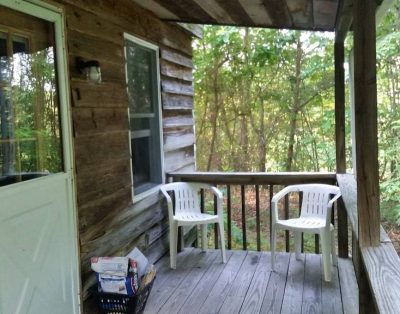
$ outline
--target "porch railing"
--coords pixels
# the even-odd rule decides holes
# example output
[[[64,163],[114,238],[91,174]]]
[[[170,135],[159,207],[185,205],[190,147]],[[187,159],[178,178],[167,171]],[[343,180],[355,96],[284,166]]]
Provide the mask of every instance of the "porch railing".
[[[211,184],[216,186],[224,191],[224,209],[226,213],[226,219],[227,225],[226,232],[227,238],[226,240],[228,249],[233,249],[233,227],[238,227],[233,224],[233,218],[232,216],[235,212],[241,235],[241,248],[246,251],[250,246],[259,251],[264,250],[262,244],[263,240],[269,244],[269,239],[271,224],[271,202],[273,195],[287,185],[307,183],[315,183],[336,184],[336,173],[242,173],[238,172],[234,173],[210,172],[186,172],[184,173],[171,173],[168,175],[171,181],[179,181],[202,182]],[[284,203],[280,210],[280,214],[287,219],[291,213],[298,215],[301,207],[301,194],[295,196],[291,196],[290,201],[288,196],[284,199]],[[289,232],[285,230],[284,241],[284,249],[289,253],[291,242]],[[214,245],[217,249],[219,245],[217,227],[214,227]],[[319,238],[316,234],[314,241],[314,251],[319,254]],[[250,198],[252,198],[253,208],[256,212],[251,217],[248,213]],[[347,237],[347,224],[343,228],[338,224],[339,233]],[[204,191],[201,196],[201,209],[206,210]],[[248,234],[253,235],[255,230],[255,239],[249,239]],[[253,230],[249,230],[248,225],[251,221]],[[336,217],[332,214],[332,222],[337,221]],[[261,192],[263,192],[263,202],[261,202]],[[304,251],[304,241],[302,241],[302,251]],[[214,200],[214,211],[216,211],[216,203]],[[339,247],[343,247],[343,243],[339,243]],[[238,214],[242,216],[238,219]]]

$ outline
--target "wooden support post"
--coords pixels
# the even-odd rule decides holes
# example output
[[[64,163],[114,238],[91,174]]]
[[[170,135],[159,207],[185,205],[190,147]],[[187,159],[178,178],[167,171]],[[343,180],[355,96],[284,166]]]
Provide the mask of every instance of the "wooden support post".
[[[379,245],[380,239],[379,183],[378,160],[377,119],[377,97],[376,74],[376,37],[375,22],[376,0],[354,0],[353,14],[354,18],[353,28],[354,32],[354,71],[355,119],[356,150],[357,168],[357,191],[359,242],[361,247]]]
[[[336,147],[336,167],[337,173],[346,173],[345,141],[345,87],[344,58],[344,42],[335,42],[334,47],[335,71],[335,125]]]
[[[335,124],[336,146],[336,173],[346,173],[345,141],[345,83],[344,60],[345,62],[344,53],[344,41],[336,41],[334,45],[335,71]],[[344,207],[343,201],[339,199],[337,208],[338,224],[337,228],[338,232],[338,248],[340,257],[348,257],[348,231],[347,214]]]

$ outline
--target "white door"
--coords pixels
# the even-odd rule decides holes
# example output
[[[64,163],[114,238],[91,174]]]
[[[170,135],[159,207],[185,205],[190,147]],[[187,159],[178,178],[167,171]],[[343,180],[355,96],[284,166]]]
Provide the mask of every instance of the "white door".
[[[79,281],[76,218],[73,183],[70,116],[68,102],[66,66],[62,13],[47,4],[40,5],[40,1],[0,0],[0,314],[25,313],[61,313],[70,314],[79,312]]]

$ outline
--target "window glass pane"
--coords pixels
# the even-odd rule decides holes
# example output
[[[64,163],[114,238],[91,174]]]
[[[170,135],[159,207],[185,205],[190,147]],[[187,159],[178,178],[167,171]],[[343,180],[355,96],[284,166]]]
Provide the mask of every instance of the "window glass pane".
[[[128,85],[130,125],[131,137],[132,164],[134,193],[138,194],[158,184],[162,183],[161,147],[160,120],[160,107],[158,94],[157,67],[157,51],[137,44],[130,40],[126,40],[127,73]]]
[[[32,42],[36,43],[37,50],[29,50],[30,44],[26,38],[15,35],[10,32],[0,37],[0,55],[5,54],[1,57],[0,70],[1,75],[0,86],[0,186],[30,179],[41,176],[59,172],[63,170],[59,112],[59,104],[57,92],[55,64],[55,48],[53,43],[48,42],[48,38],[55,38],[51,23],[38,20],[37,23],[48,24],[45,28],[49,33],[32,36]],[[12,50],[3,47],[8,41],[12,46]],[[5,43],[1,43],[5,36]]]
[[[129,70],[127,74],[129,90],[128,91],[130,112],[139,113],[145,113],[154,112],[154,98],[156,95],[155,87],[153,83],[154,79],[155,57],[155,51],[137,45],[131,41],[127,41],[126,45],[127,57],[127,66]]]
[[[135,188],[139,188],[142,185],[150,182],[150,160],[149,151],[150,153],[149,144],[149,137],[142,138],[134,139],[132,141],[133,177],[135,185]]]

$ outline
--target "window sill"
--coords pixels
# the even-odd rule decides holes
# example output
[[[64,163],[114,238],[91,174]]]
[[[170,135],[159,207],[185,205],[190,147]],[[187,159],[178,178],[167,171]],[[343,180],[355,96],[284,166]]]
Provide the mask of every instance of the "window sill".
[[[158,193],[162,184],[159,184],[141,193],[136,195],[132,194],[132,203],[134,204],[148,197],[153,194]],[[134,191],[133,192],[134,194]]]

